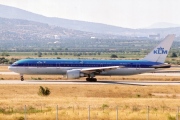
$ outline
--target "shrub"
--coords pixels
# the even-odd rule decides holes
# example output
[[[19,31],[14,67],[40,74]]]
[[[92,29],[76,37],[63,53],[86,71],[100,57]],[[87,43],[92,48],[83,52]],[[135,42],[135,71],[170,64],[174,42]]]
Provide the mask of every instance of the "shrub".
[[[176,117],[169,115],[168,118],[168,120],[176,120]]]
[[[171,57],[178,57],[176,53],[174,51],[171,55]]]
[[[32,80],[41,80],[43,79],[39,77],[37,78],[31,77]]]
[[[49,88],[45,87],[45,88],[41,86],[40,85],[38,95],[42,96],[46,96],[50,95],[51,92],[50,92]]]
[[[0,108],[0,113],[4,113],[5,111],[5,109],[4,108]]]
[[[138,106],[133,106],[132,109],[132,111],[139,111],[140,109],[139,110]]]
[[[16,119],[20,120],[25,120],[25,118],[21,116]]]
[[[112,53],[111,58],[118,58],[118,56],[114,54],[113,55]]]
[[[119,56],[119,58],[126,58],[123,56]]]
[[[103,110],[104,108],[108,108],[109,106],[107,104],[103,104],[102,106]]]
[[[142,96],[140,94],[136,94],[136,97],[139,98]]]

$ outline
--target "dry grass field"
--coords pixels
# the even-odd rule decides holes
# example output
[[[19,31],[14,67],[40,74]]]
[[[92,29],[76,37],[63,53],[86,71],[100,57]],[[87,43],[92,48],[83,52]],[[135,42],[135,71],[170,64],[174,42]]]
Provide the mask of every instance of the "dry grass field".
[[[118,109],[119,117],[123,120],[146,119],[147,115],[147,106],[150,106],[150,118],[155,120],[169,119],[169,117],[175,117],[177,108],[180,104],[180,90],[179,86],[135,86],[113,85],[57,85],[41,85],[47,87],[51,90],[51,94],[46,97],[39,96],[38,94],[39,85],[0,85],[0,119],[20,119],[20,117],[24,117],[24,104],[27,108],[27,115],[28,119],[32,120],[47,119],[55,119],[56,115],[56,105],[60,106],[59,107],[59,118],[64,120],[65,119],[69,119],[76,120],[83,119],[81,120],[87,119],[88,115],[88,107],[90,104],[91,114],[91,118],[96,120],[97,119],[107,119],[111,120],[116,119],[116,108],[118,105]]]
[[[10,72],[10,69],[9,71],[8,66],[1,66],[0,64],[0,72]]]
[[[96,120],[105,120],[107,119],[112,120],[116,119],[116,108],[118,105],[118,115],[121,120],[142,120],[146,119],[147,115],[147,106],[150,106],[150,111],[149,115],[152,120],[163,120],[167,119],[172,120],[169,118],[175,118],[177,108],[180,104],[180,86],[135,86],[113,85],[57,85],[41,85],[50,89],[51,93],[49,96],[45,97],[37,95],[40,85],[0,85],[0,119],[17,119],[17,120],[24,117],[24,107],[26,104],[27,112],[27,118],[31,120],[39,120],[41,119],[54,120],[56,116],[56,106],[58,105],[59,110],[58,114],[60,119],[65,120],[72,120],[87,119],[88,115],[88,106],[90,106],[91,119]]]
[[[177,107],[180,106],[180,86],[143,86],[121,85],[0,85],[0,120],[23,120],[25,116],[24,111],[26,104],[26,116],[28,120],[55,120],[56,116],[56,107],[58,104],[58,114],[59,120],[83,120],[88,119],[88,108],[90,104],[90,116],[91,120],[116,120],[117,108],[118,105],[118,118],[121,120],[143,120],[147,118],[147,106],[149,106],[149,120],[175,120],[177,112]],[[153,76],[135,75],[133,76],[116,76],[108,77],[98,76],[97,79],[102,80],[139,80],[137,81],[146,80],[158,80],[175,81],[179,81],[180,78],[175,76]],[[55,80],[64,78],[61,76],[35,75],[24,75],[25,79],[41,80],[42,79],[46,80],[48,79]],[[52,93],[49,96],[45,97],[38,95],[39,86],[48,87]],[[0,80],[10,80],[19,79],[19,75],[0,75]],[[9,72],[6,66],[0,66],[0,72]]]

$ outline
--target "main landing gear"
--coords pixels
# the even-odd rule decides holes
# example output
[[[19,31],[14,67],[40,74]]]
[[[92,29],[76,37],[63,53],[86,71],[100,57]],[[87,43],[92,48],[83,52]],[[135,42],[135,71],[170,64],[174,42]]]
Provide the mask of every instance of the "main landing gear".
[[[97,79],[95,78],[86,78],[86,81],[91,82],[97,82]]]
[[[23,75],[20,76],[22,82],[23,80],[24,82],[24,78]]]
[[[95,77],[95,75],[96,74],[92,73],[91,74],[90,73],[86,79],[86,81],[91,82],[97,82],[97,79],[93,77]]]

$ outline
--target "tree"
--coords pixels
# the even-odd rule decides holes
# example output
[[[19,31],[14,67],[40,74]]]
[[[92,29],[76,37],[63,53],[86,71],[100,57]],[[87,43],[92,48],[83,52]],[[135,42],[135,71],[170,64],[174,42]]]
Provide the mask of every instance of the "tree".
[[[0,57],[0,64],[8,64],[9,60],[4,58],[3,56],[1,59]]]
[[[54,52],[54,55],[58,55],[58,53],[56,52]]]
[[[118,56],[114,54],[113,55],[112,53],[111,58],[118,58]]]
[[[42,57],[42,53],[40,52],[38,52],[38,57]]]
[[[176,53],[174,51],[171,56],[172,57],[178,57]]]
[[[57,50],[62,51],[62,48],[58,48]]]

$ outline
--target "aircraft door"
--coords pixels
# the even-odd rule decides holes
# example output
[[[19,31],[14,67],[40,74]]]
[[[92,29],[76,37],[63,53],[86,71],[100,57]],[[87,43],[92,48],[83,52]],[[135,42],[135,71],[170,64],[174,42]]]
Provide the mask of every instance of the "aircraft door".
[[[25,63],[24,66],[24,71],[26,74],[29,70],[29,63]]]
[[[60,68],[60,63],[56,63],[56,68]]]
[[[136,69],[139,70],[140,68],[140,64],[136,64]]]
[[[104,67],[103,62],[102,64],[101,62],[100,67]]]

